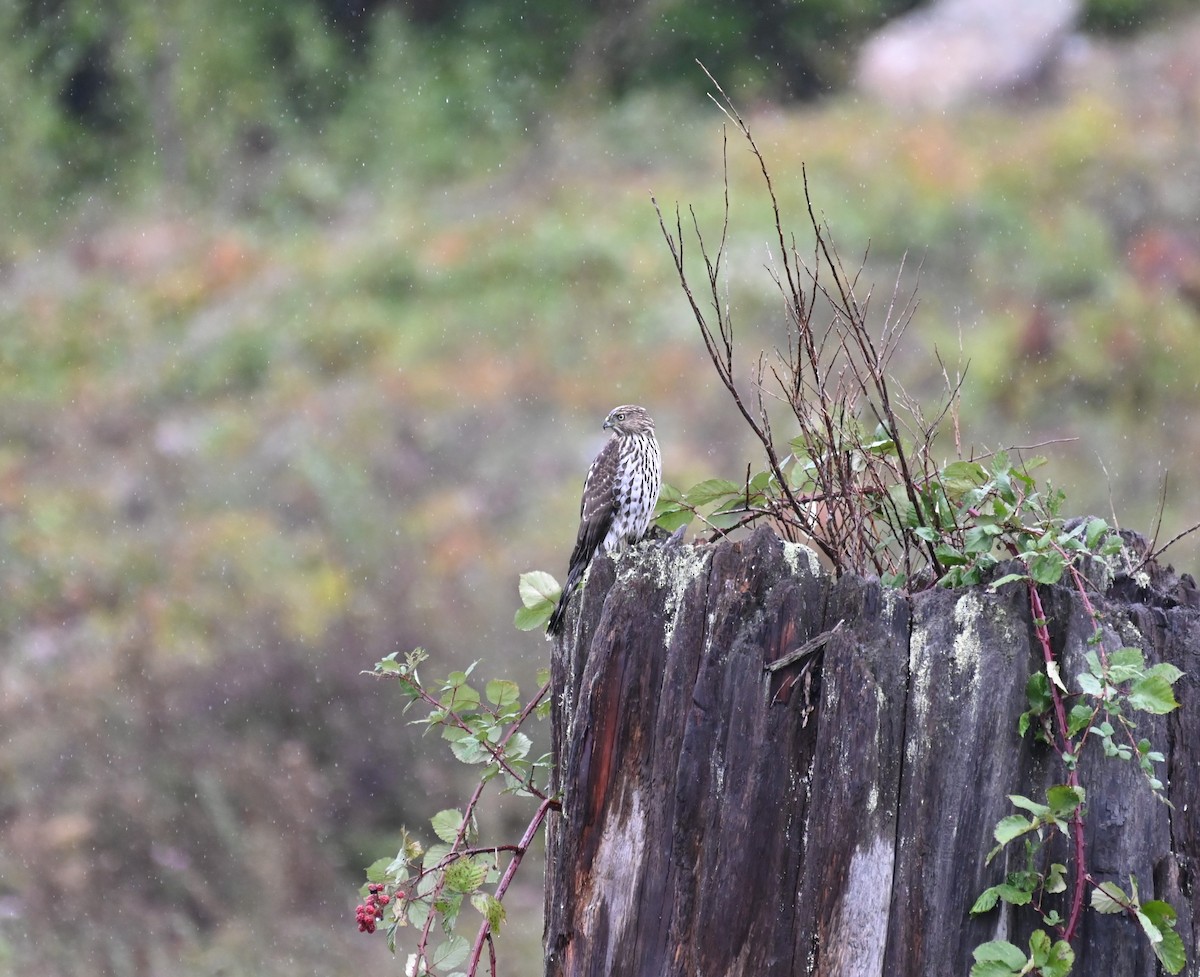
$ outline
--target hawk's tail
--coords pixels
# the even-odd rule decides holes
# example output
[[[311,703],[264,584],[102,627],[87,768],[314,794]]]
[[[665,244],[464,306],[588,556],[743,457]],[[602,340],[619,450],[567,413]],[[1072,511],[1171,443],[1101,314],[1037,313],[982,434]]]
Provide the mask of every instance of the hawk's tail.
[[[576,566],[571,567],[556,606],[547,625],[547,633],[554,638],[562,632],[565,615],[570,597],[574,592],[587,564],[585,562],[582,567]]]

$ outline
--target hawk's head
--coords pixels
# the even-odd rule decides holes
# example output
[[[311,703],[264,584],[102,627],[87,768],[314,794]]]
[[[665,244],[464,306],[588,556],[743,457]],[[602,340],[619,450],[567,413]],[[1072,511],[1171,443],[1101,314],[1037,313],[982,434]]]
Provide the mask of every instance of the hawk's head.
[[[647,412],[643,407],[635,405],[624,405],[615,408],[609,413],[604,423],[603,428],[613,430],[615,434],[624,435],[645,434],[654,431],[654,422]]]

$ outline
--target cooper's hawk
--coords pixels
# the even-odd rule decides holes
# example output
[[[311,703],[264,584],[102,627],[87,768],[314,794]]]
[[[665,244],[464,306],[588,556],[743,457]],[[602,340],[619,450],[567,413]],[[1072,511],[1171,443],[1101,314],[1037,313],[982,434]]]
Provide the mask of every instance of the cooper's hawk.
[[[547,629],[551,635],[559,635],[570,596],[599,548],[609,553],[640,540],[647,531],[661,487],[661,462],[653,421],[644,408],[634,405],[624,405],[611,410],[602,426],[613,434],[592,463],[585,481],[581,503],[581,519],[565,585]]]

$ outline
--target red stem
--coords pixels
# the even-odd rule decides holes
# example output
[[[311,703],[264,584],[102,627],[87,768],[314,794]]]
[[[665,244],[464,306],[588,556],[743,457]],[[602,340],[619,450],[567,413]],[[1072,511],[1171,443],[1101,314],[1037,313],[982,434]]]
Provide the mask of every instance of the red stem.
[[[558,801],[548,797],[542,802],[517,846],[512,859],[506,869],[497,886],[494,897],[497,901],[501,901],[518,869],[524,855],[537,833],[548,812],[560,806]],[[485,941],[489,945],[492,963],[492,973],[495,974],[495,961],[491,938],[491,923],[486,917],[482,923],[474,944],[466,973],[472,977],[476,974]]]
[[[1085,888],[1089,877],[1086,869],[1084,825],[1080,809],[1077,805],[1071,819],[1072,835],[1075,859],[1074,872],[1074,887],[1069,918],[1066,927],[1059,927],[1061,937],[1069,943],[1075,935],[1083,907]],[[1047,665],[1056,664],[1051,646],[1045,612],[1035,583],[1030,579],[1028,587],[1034,618],[1035,631]],[[1057,724],[1058,735],[1063,754],[1073,753],[1067,732],[1068,728],[1065,708],[1060,691],[1054,681],[1050,681],[1049,686]],[[1080,784],[1077,767],[1073,765],[1068,769],[1067,784],[1074,788],[1079,788]]]

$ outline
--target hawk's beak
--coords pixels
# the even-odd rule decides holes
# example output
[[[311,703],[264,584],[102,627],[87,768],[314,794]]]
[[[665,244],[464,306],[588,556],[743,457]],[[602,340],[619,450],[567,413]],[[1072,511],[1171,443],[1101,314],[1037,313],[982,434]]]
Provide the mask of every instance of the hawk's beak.
[[[602,427],[602,429],[609,429],[613,427],[612,422],[607,418]]]

